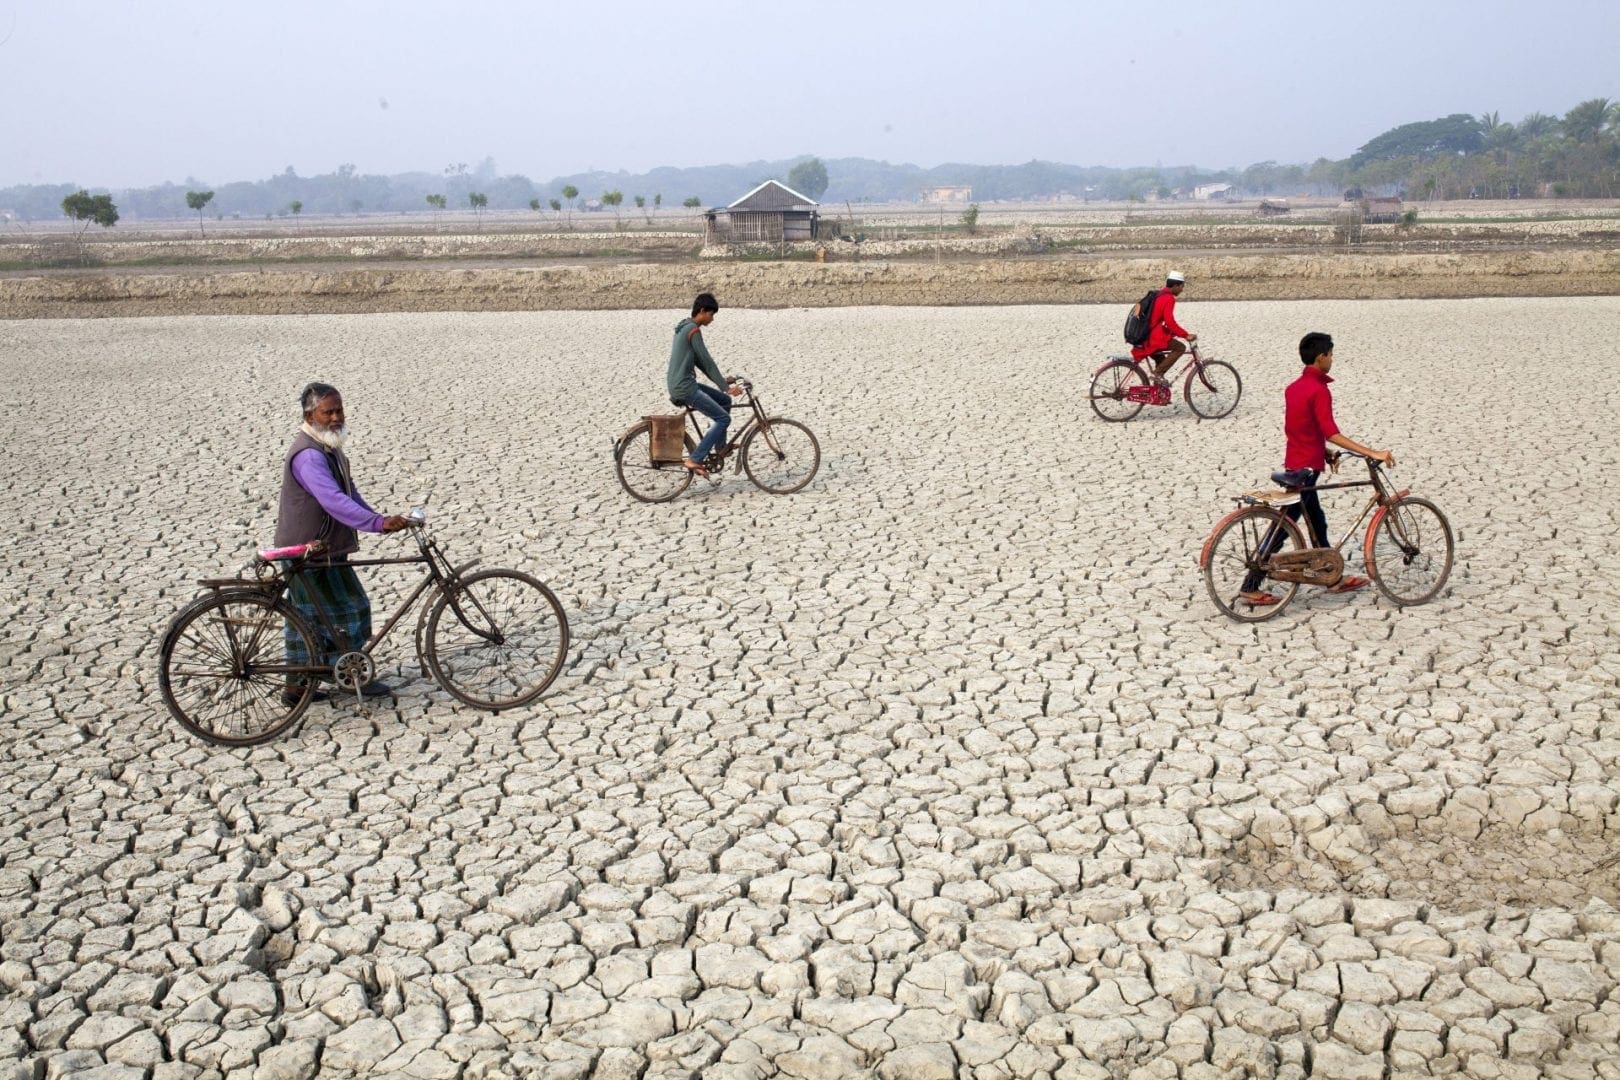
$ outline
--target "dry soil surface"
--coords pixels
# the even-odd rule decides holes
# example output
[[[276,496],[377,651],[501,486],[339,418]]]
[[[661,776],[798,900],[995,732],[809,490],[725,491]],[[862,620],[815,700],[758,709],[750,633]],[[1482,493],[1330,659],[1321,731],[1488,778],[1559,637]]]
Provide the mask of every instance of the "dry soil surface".
[[[1620,706],[1620,501],[1614,493],[1620,361],[1620,298],[1184,305],[1185,321],[1244,374],[1245,394],[1231,418],[1199,423],[1181,402],[1117,426],[1091,416],[1084,388],[1118,331],[1116,307],[725,311],[707,336],[725,368],[747,370],[772,409],[810,424],[821,440],[821,472],[801,494],[770,497],[734,474],[658,507],[630,501],[614,479],[611,440],[638,415],[660,410],[670,311],[68,320],[0,323],[0,418],[12,539],[0,569],[5,778],[0,781],[0,1076],[466,1076],[1614,1076],[1620,1033]],[[345,389],[361,490],[396,511],[432,486],[435,527],[452,555],[530,569],[564,599],[575,637],[563,675],[538,704],[493,716],[461,707],[419,674],[406,628],[381,653],[397,699],[317,704],[294,735],[248,751],[204,746],[168,719],[156,685],[156,645],[169,614],[267,540],[298,387],[313,377]],[[1256,486],[1281,456],[1280,402],[1305,328],[1335,333],[1337,414],[1349,433],[1399,454],[1398,477],[1451,515],[1458,559],[1444,594],[1422,608],[1310,590],[1272,624],[1230,624],[1206,599],[1194,556],[1231,493]],[[400,598],[404,577],[367,575],[380,613]],[[1330,523],[1348,526],[1353,495],[1329,501]]]

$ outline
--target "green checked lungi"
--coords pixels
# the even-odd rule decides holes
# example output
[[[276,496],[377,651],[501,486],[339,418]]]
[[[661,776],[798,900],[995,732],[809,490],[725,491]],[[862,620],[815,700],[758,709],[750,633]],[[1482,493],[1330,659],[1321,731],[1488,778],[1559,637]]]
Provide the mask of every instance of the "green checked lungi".
[[[372,632],[371,609],[369,600],[353,567],[337,565],[331,567],[308,569],[294,577],[287,594],[290,604],[304,620],[312,632],[321,655],[313,658],[308,656],[302,639],[288,628],[284,633],[288,663],[296,664],[318,663],[330,666],[342,650],[359,650],[369,639]],[[316,609],[317,598],[326,619],[348,639],[345,645],[333,640]]]

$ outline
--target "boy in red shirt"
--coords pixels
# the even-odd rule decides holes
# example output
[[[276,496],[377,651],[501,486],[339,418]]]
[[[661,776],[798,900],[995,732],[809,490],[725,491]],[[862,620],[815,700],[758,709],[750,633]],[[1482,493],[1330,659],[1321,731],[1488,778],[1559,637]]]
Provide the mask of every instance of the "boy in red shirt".
[[[1132,358],[1139,362],[1151,356],[1157,362],[1151,376],[1156,383],[1164,385],[1164,375],[1185,353],[1187,346],[1178,336],[1189,342],[1196,341],[1197,335],[1189,332],[1176,321],[1174,314],[1175,303],[1185,286],[1185,275],[1179,271],[1171,271],[1167,276],[1165,287],[1156,295],[1149,317],[1149,336],[1142,344],[1130,350]]]
[[[1303,511],[1309,527],[1312,547],[1329,546],[1327,523],[1314,487],[1319,476],[1329,465],[1326,447],[1328,442],[1393,466],[1396,460],[1389,450],[1373,450],[1343,435],[1333,419],[1329,372],[1333,364],[1333,340],[1327,333],[1310,332],[1301,339],[1299,349],[1301,361],[1306,365],[1301,375],[1285,390],[1285,426],[1286,446],[1284,470],[1295,474],[1301,499],[1283,511],[1296,522]],[[1244,581],[1240,597],[1253,606],[1268,606],[1279,602],[1274,595],[1259,589],[1261,574],[1252,572]],[[1365,577],[1345,576],[1328,590],[1337,593],[1359,590],[1370,583]],[[1284,536],[1280,528],[1262,542],[1260,557],[1267,558],[1283,545]],[[1332,455],[1335,468],[1338,455]]]

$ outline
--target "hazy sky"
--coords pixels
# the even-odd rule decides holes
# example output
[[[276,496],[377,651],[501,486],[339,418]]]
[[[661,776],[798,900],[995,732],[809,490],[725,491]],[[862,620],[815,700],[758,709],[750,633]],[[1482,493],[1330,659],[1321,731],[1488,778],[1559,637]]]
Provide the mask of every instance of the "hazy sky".
[[[1339,158],[1393,125],[1457,112],[1560,113],[1586,97],[1620,98],[1620,1],[1600,0],[1273,4],[1233,0],[922,2],[691,3],[402,0],[290,0],[269,4],[222,0],[0,0],[0,184],[62,182],[118,188],[193,177],[208,184],[265,177],[290,165],[307,176],[351,161],[363,172],[441,171],[446,164],[494,158],[499,170],[542,180],[591,168],[631,171],[817,154],[916,163],[1010,164],[1037,158],[1081,165],[1194,164],[1210,167]]]

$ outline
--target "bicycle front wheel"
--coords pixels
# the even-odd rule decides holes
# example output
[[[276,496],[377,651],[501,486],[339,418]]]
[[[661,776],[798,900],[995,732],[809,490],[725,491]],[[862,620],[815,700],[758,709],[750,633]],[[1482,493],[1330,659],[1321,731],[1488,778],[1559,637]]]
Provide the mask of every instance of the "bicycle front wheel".
[[[263,593],[223,592],[198,600],[179,614],[166,632],[160,648],[159,688],[170,713],[186,729],[209,743],[233,746],[254,745],[273,739],[296,722],[314,698],[320,671],[308,662],[291,663],[287,655],[309,658],[319,657],[314,635],[296,612]]]
[[[1305,542],[1297,525],[1280,512],[1266,507],[1255,506],[1236,511],[1218,523],[1206,543],[1199,559],[1210,598],[1225,615],[1238,621],[1259,622],[1277,615],[1291,600],[1299,588],[1299,582],[1268,582],[1265,568],[1275,554],[1305,550]],[[1242,597],[1246,588],[1264,592],[1275,598],[1275,603],[1257,604]]]
[[[1148,384],[1147,377],[1139,367],[1129,361],[1119,360],[1106,365],[1095,375],[1090,388],[1090,403],[1098,416],[1108,422],[1123,422],[1133,418],[1142,410],[1143,402],[1129,400],[1126,395],[1131,388]]]
[[[1222,361],[1208,361],[1200,364],[1188,373],[1184,386],[1184,398],[1194,413],[1205,419],[1218,419],[1227,416],[1235,409],[1242,392],[1241,380],[1234,367]]]
[[[1454,556],[1454,540],[1449,522],[1438,508],[1424,498],[1402,497],[1379,511],[1369,528],[1364,545],[1364,557],[1369,575],[1382,593],[1398,606],[1411,606],[1427,602],[1435,597],[1448,579]]]
[[[750,479],[759,487],[768,492],[782,494],[797,492],[807,485],[817,472],[820,459],[819,444],[810,429],[797,421],[772,418],[749,433],[741,448],[743,466]]]
[[[544,584],[529,575],[510,570],[492,569],[469,575],[440,595],[430,614],[426,629],[425,658],[437,682],[456,698],[473,707],[498,711],[527,704],[544,692],[561,670],[569,641],[568,623],[560,602]]]
[[[693,474],[678,462],[670,464],[654,463],[651,454],[652,426],[644,421],[632,427],[620,443],[615,454],[615,464],[619,480],[627,492],[640,501],[656,503],[672,500],[684,492],[691,482]],[[689,456],[695,448],[690,433],[683,435],[684,452]]]

